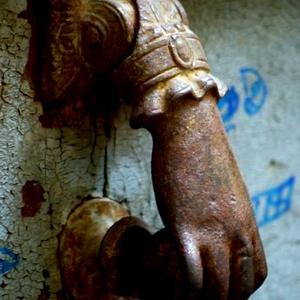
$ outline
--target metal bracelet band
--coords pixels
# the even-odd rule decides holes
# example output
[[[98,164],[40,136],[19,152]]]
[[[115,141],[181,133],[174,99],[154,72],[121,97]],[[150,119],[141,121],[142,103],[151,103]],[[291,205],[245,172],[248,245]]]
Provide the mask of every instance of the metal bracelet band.
[[[201,69],[209,72],[209,66],[201,44],[198,38],[187,26],[183,13],[182,7],[178,8],[177,3],[169,1],[167,7],[159,5],[157,1],[151,1],[151,5],[145,0],[136,0],[139,12],[139,26],[136,44],[133,52],[113,74],[113,78],[120,92],[121,96],[129,105],[133,105],[136,99],[147,90],[159,83],[167,80],[185,71]]]

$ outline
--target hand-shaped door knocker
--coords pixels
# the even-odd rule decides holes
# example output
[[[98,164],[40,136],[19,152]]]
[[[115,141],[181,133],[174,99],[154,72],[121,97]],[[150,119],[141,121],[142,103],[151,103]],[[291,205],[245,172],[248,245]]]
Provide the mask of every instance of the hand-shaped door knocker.
[[[116,202],[105,199],[96,199],[84,202],[70,216],[60,238],[60,263],[66,291],[70,298],[81,299],[139,299],[247,299],[263,282],[267,273],[266,263],[249,196],[224,130],[216,103],[226,92],[226,86],[211,74],[207,60],[198,37],[189,29],[185,11],[177,0],[69,0],[54,2],[50,20],[49,39],[52,45],[44,50],[44,70],[41,82],[45,103],[52,101],[64,102],[76,95],[83,96],[92,92],[92,84],[105,77],[116,87],[120,98],[132,107],[131,124],[133,128],[145,127],[153,137],[152,178],[158,209],[164,224],[165,228],[155,234],[141,219],[129,216],[126,210]]]

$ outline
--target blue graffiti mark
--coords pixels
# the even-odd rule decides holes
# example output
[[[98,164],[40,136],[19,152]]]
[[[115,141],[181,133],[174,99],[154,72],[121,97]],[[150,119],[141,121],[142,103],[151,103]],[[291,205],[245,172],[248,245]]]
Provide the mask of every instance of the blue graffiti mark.
[[[231,131],[235,129],[237,127],[233,124],[226,124],[225,123],[231,120],[237,111],[238,110],[239,102],[239,96],[235,90],[235,86],[231,86],[229,90],[225,96],[220,100],[218,105],[223,123],[225,124],[225,130],[226,130],[227,134]]]
[[[11,249],[3,247],[0,247],[0,275],[6,274],[9,271],[18,267],[20,262],[20,256],[17,254],[13,253]]]
[[[241,68],[240,73],[244,91],[245,92],[244,107],[245,110],[248,115],[252,116],[256,114],[261,110],[263,106],[266,101],[267,93],[267,87],[265,82],[263,78],[260,73],[256,70],[252,68]],[[234,86],[231,86],[228,92],[219,102],[218,107],[227,133],[236,129],[235,125],[231,123],[235,114],[237,113],[239,107],[240,97],[236,90]]]
[[[232,131],[236,129],[236,125],[232,124],[228,124],[230,125],[225,125],[225,130],[227,134]]]
[[[256,70],[252,68],[240,68],[240,73],[243,85],[244,91],[246,95],[244,106],[246,112],[251,116],[256,114],[263,106],[266,100],[267,92],[267,87],[260,73]]]
[[[234,86],[231,86],[229,90],[225,96],[219,101],[218,107],[220,111],[222,119],[222,120],[224,123],[231,120],[237,111],[239,103],[239,97],[236,91]]]
[[[288,212],[291,206],[292,196],[295,179],[296,178],[292,176],[286,181],[280,185],[276,187],[266,191],[258,194],[252,197],[252,201],[254,209],[254,211],[257,221],[258,226],[260,227],[277,219],[283,215]]]

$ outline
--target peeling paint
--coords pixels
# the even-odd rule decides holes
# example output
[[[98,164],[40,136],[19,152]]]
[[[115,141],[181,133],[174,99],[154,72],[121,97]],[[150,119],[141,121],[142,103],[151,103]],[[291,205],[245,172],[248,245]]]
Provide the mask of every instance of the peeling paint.
[[[23,217],[32,217],[36,215],[39,211],[41,207],[42,202],[45,201],[43,197],[44,191],[41,185],[36,181],[27,181],[25,185],[23,186],[22,191],[22,196],[24,204],[24,206],[21,211]]]
[[[38,300],[45,300],[49,299],[49,295],[50,296],[47,288],[46,287],[42,289],[37,299]]]
[[[71,210],[87,195],[102,196],[103,186],[103,170],[104,148],[106,140],[103,130],[103,121],[101,117],[96,120],[87,116],[78,124],[68,128],[44,128],[38,119],[43,113],[41,103],[34,101],[35,93],[30,84],[29,78],[24,75],[29,49],[29,42],[31,35],[31,28],[27,20],[23,18],[18,18],[18,14],[26,9],[26,0],[5,0],[0,2],[0,143],[0,248],[10,249],[19,265],[8,256],[2,257],[0,253],[3,273],[0,277],[0,299],[26,299],[30,300],[39,299],[63,299],[62,285],[57,257],[58,242],[57,238]],[[93,161],[95,166],[92,177],[88,170]],[[7,273],[8,266],[12,267]]]

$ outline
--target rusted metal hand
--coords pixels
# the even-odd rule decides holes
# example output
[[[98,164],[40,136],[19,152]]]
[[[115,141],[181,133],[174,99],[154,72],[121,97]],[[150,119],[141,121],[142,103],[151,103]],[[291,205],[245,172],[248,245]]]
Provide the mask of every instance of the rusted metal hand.
[[[146,127],[153,136],[152,175],[157,205],[164,224],[171,234],[178,252],[179,262],[183,269],[186,286],[183,299],[247,299],[262,283],[266,276],[266,263],[249,196],[224,130],[217,106],[218,99],[225,94],[225,86],[210,74],[206,58],[198,39],[188,28],[185,14],[178,1],[148,1],[142,0],[137,2],[140,18],[136,45],[132,55],[120,66],[114,77],[126,102],[132,106],[131,123],[133,127]]]
[[[148,129],[153,138],[152,176],[157,204],[165,229],[152,236],[146,225],[129,217],[113,226],[104,239],[104,245],[109,245],[109,251],[102,245],[102,255],[107,257],[102,262],[102,269],[114,265],[115,261],[110,260],[116,248],[125,250],[137,273],[132,276],[140,286],[132,288],[132,293],[137,293],[141,299],[247,299],[263,282],[267,273],[266,263],[249,196],[224,130],[216,104],[226,91],[225,85],[211,74],[207,61],[198,37],[189,29],[185,11],[177,0],[124,0],[120,1],[112,0],[55,1],[54,9],[50,18],[51,22],[49,38],[51,46],[44,51],[44,57],[51,57],[44,61],[44,69],[41,84],[45,103],[54,102],[62,103],[92,94],[97,78],[110,77],[124,101],[132,107],[131,124],[134,128],[144,127]],[[171,282],[169,292],[160,297],[151,285],[159,277],[156,272],[163,272],[164,281]],[[74,235],[72,221],[63,235],[61,249],[71,249],[70,245],[64,242],[69,231]],[[143,244],[140,248],[134,240],[137,226],[139,236],[143,236]],[[69,266],[70,257],[62,253],[61,264]],[[113,241],[116,236],[124,242],[123,246]],[[137,248],[143,253],[133,256]],[[113,296],[104,299],[117,299]]]
[[[262,283],[266,274],[264,255],[261,244],[248,194],[234,158],[219,116],[215,96],[209,91],[199,103],[190,97],[183,97],[181,104],[177,103],[165,114],[151,130],[154,142],[152,166],[153,170],[153,181],[158,207],[166,228],[170,229],[175,239],[185,274],[189,280],[190,286],[184,299],[214,299],[247,299]]]

